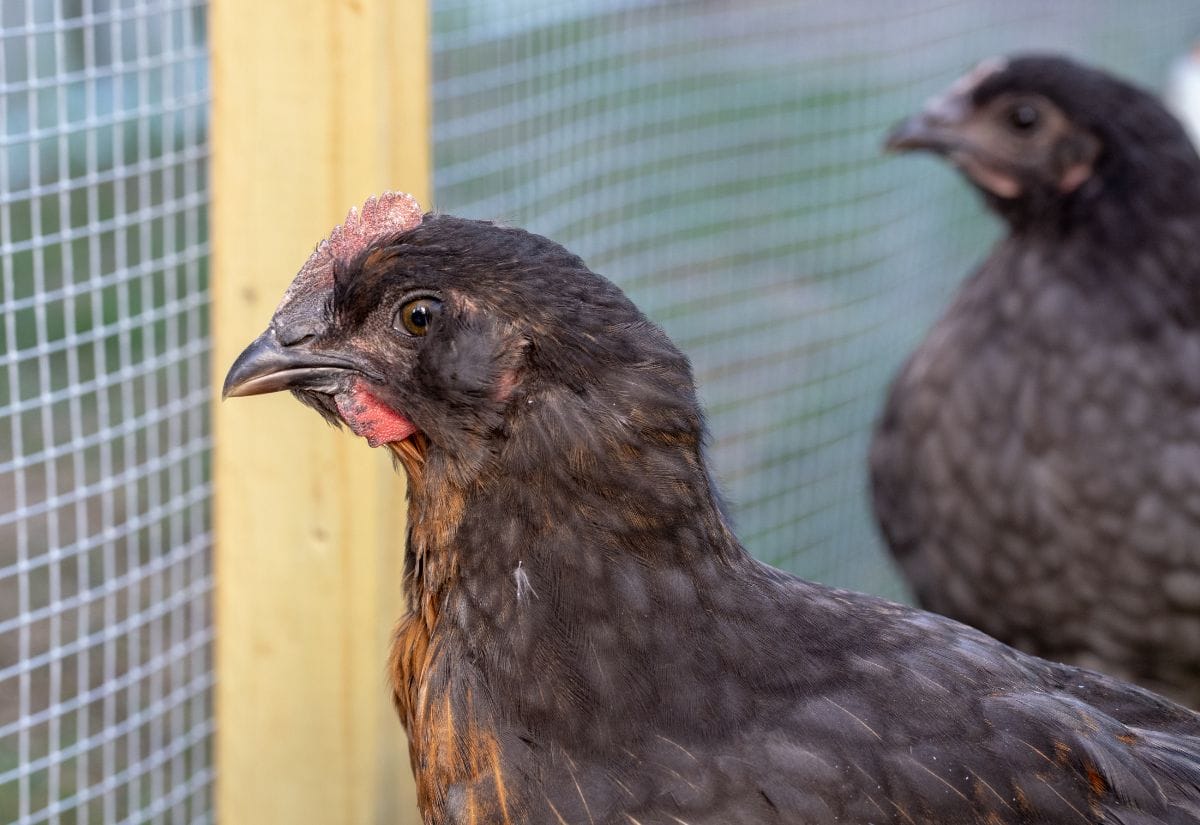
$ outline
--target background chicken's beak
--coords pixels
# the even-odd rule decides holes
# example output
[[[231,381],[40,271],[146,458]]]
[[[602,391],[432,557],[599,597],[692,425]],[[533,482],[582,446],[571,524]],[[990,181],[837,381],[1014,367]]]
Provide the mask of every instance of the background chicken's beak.
[[[904,151],[924,149],[939,152],[948,151],[962,144],[960,129],[969,112],[969,104],[959,95],[941,97],[929,102],[921,111],[896,125],[885,139],[885,150],[890,151]]]
[[[358,372],[357,365],[343,357],[317,351],[300,344],[286,346],[280,343],[273,325],[248,346],[234,362],[225,378],[221,398],[269,393],[289,389],[305,389],[332,392],[336,390],[348,372]]]

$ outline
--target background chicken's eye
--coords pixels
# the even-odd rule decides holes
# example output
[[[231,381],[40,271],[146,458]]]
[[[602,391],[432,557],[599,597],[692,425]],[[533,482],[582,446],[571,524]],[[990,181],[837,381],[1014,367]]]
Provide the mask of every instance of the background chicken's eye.
[[[1019,104],[1009,109],[1008,118],[1011,126],[1015,129],[1021,131],[1026,131],[1031,129],[1038,123],[1039,117],[1038,110],[1033,105],[1027,104]]]
[[[430,297],[423,297],[406,302],[397,312],[393,325],[397,330],[402,330],[414,336],[422,336],[426,334],[435,317],[439,314],[442,304],[440,300]]]

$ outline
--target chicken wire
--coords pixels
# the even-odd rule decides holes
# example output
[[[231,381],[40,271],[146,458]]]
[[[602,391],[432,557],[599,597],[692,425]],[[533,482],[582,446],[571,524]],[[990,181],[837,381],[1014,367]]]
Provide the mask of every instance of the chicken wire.
[[[208,334],[205,7],[199,0],[0,0],[0,479],[0,821],[23,823],[189,822],[210,820],[212,712]]]
[[[953,173],[931,159],[882,157],[881,142],[888,127],[985,56],[1035,48],[1065,51],[1159,88],[1170,64],[1200,33],[1200,5],[1193,0],[912,0],[888,4],[867,0],[756,0],[652,3],[627,0],[588,2],[434,0],[434,187],[439,210],[518,224],[562,242],[620,285],[692,357],[714,437],[710,456],[730,498],[740,537],[756,555],[820,581],[902,597],[868,513],[865,452],[887,381],[973,263],[983,258],[999,226]]]

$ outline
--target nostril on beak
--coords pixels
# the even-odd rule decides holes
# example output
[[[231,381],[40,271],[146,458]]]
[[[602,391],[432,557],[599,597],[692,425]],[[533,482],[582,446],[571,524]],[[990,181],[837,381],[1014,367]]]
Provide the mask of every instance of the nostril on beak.
[[[285,327],[275,329],[277,339],[282,346],[295,346],[316,337],[319,330],[319,323],[307,321],[291,323]]]

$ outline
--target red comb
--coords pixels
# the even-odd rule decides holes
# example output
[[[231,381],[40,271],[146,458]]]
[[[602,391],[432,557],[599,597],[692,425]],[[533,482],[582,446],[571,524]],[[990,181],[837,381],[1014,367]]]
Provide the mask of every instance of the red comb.
[[[276,315],[290,307],[302,306],[318,299],[319,293],[332,283],[334,261],[351,261],[371,243],[381,237],[398,234],[421,224],[423,216],[421,206],[410,194],[395,192],[386,192],[376,197],[371,197],[359,208],[352,207],[343,223],[337,226],[318,244],[286,291],[276,311]]]
[[[329,235],[318,247],[315,253],[344,261],[353,259],[371,242],[381,236],[399,233],[415,227],[421,223],[423,214],[420,206],[412,196],[405,193],[385,192],[379,196],[369,198],[360,209],[352,207],[343,223],[333,229]]]

